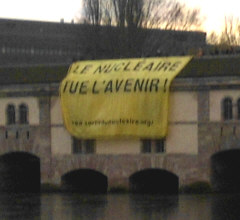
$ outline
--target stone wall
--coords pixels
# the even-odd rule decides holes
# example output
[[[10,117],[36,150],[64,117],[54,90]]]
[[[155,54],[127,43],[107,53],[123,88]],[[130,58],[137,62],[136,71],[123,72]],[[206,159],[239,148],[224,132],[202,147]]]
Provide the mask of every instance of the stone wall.
[[[64,155],[54,156],[52,159],[52,167],[53,175],[50,180],[52,183],[59,184],[61,183],[61,177],[65,174],[71,171],[79,169],[92,169],[100,172],[108,177],[108,183],[110,188],[122,186],[127,188],[129,185],[129,180],[130,176],[136,172],[146,169],[153,168],[157,168],[166,170],[175,174],[179,177],[179,182],[180,186],[204,179],[199,171],[198,162],[199,161],[198,156],[190,155],[179,154],[167,155],[145,155],[141,154],[137,155],[129,155],[123,154],[121,155]]]
[[[5,100],[7,96],[11,97],[15,97],[16,101],[18,98],[26,101],[26,105],[30,101],[37,99],[37,109],[34,111],[40,112],[35,117],[39,117],[39,121],[34,119],[27,124],[1,125],[0,128],[0,154],[2,155],[11,152],[27,152],[36,156],[40,158],[41,166],[41,181],[48,181],[51,173],[51,143],[50,120],[50,105],[49,88],[44,85],[38,87],[25,85],[20,86],[18,85],[11,89],[10,91],[8,87],[3,87],[0,89]],[[35,89],[39,90],[41,87],[41,91],[37,97],[35,94],[36,90]],[[12,103],[12,98],[9,98],[9,103]],[[35,124],[35,121],[40,122]],[[24,97],[26,99],[21,99]]]
[[[77,169],[93,169],[102,173],[108,177],[109,183],[109,187],[116,187],[121,186],[128,187],[130,176],[136,172],[144,169],[155,168],[166,170],[175,174],[179,177],[179,182],[180,186],[192,183],[198,181],[210,181],[211,177],[211,156],[220,151],[239,148],[240,132],[239,120],[227,121],[210,121],[210,110],[215,107],[210,105],[210,91],[221,91],[238,90],[240,87],[232,77],[227,78],[212,78],[206,79],[192,78],[176,79],[173,84],[171,90],[174,91],[195,91],[198,104],[198,118],[197,122],[198,132],[197,138],[198,146],[197,154],[178,153],[152,154],[127,154],[77,155],[70,154],[52,155],[51,140],[50,97],[57,95],[58,88],[57,84],[49,85],[44,84],[36,86],[26,85],[13,86],[10,91],[7,86],[1,88],[1,93],[4,98],[9,97],[37,97],[40,113],[40,125],[8,126],[0,126],[0,137],[1,145],[0,154],[4,154],[8,152],[21,151],[28,152],[39,157],[41,162],[41,179],[43,183],[53,183],[60,184],[62,175]]]

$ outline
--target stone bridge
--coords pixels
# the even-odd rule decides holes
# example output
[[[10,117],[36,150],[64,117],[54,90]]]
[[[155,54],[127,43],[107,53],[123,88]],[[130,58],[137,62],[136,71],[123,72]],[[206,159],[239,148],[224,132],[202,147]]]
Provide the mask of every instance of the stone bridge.
[[[172,192],[181,187],[199,181],[210,182],[216,191],[227,191],[223,186],[239,191],[240,179],[237,174],[240,167],[240,163],[238,159],[240,156],[240,148],[239,126],[231,124],[223,125],[214,123],[207,124],[199,125],[199,132],[204,139],[199,139],[199,147],[197,155],[185,154],[124,154],[117,155],[91,154],[77,155],[79,154],[52,155],[50,145],[50,131],[44,126],[38,126],[4,127],[0,128],[1,143],[0,156],[0,190],[12,189],[16,186],[10,186],[15,182],[21,182],[33,191],[38,191],[40,187],[40,183],[48,183],[66,187],[73,186],[73,188],[85,181],[85,185],[102,186],[105,191],[113,189],[122,188],[133,190],[141,187],[141,183],[150,188],[154,188],[154,184],[163,189],[173,182]],[[230,132],[234,131],[237,135],[223,136],[218,141],[218,143],[209,142],[210,134],[209,130],[217,136],[223,132]],[[35,181],[35,185],[31,183]]]
[[[52,158],[52,171],[53,173],[52,180],[57,183],[61,183],[61,177],[73,170],[84,169],[91,169],[100,172],[108,178],[108,184],[109,188],[125,187],[128,188],[130,183],[130,177],[137,172],[145,170],[158,169],[164,170],[176,175],[179,179],[179,184],[182,185],[186,184],[194,180],[202,179],[205,177],[201,177],[201,171],[199,174],[198,167],[198,159],[196,156],[176,155],[109,155],[85,155],[81,156],[56,156]]]

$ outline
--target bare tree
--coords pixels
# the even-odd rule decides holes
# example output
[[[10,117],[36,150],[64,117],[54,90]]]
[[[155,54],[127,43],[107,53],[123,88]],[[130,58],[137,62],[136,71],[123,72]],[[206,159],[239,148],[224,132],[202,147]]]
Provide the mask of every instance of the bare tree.
[[[100,37],[100,32],[104,30],[105,35],[104,40],[105,47],[112,51],[111,57],[129,57],[144,56],[144,50],[145,40],[149,37],[150,29],[158,29],[156,28],[175,30],[188,30],[200,27],[202,22],[199,9],[190,9],[184,4],[180,3],[175,0],[98,0],[83,0],[83,19],[84,23],[93,25],[87,36],[88,40],[93,37],[88,35],[94,34],[95,38],[91,44],[91,50],[94,50],[95,57],[99,57],[98,53],[101,53],[100,45],[104,44],[99,40],[104,38]],[[101,30],[98,28],[101,24]]]
[[[219,44],[219,37],[217,33],[213,31],[209,34],[208,33],[207,40],[208,44],[212,45],[216,45]]]
[[[85,24],[86,23],[94,25],[100,25],[102,24],[103,16],[106,16],[104,10],[105,6],[104,4],[104,0],[84,0],[83,3],[83,16],[82,20]]]
[[[240,22],[239,18],[231,16],[229,17],[225,17],[225,24],[224,29],[220,37],[220,43],[223,44],[234,46],[235,44],[235,46],[240,44]]]
[[[203,18],[201,17],[200,10],[196,8],[192,9],[188,8],[186,5],[175,0],[117,0],[83,0],[84,22],[86,23],[93,24],[110,25],[120,27],[134,26],[140,28],[159,28],[175,30],[184,30],[197,29],[201,28]]]
[[[221,33],[219,34],[212,32],[207,39],[209,44],[218,45],[235,46],[239,46],[240,44],[240,21],[238,17],[228,16],[230,17],[225,17],[224,24],[224,26]]]
[[[190,9],[184,4],[180,3],[176,1],[171,1],[168,3],[165,2],[165,12],[162,21],[163,25],[160,24],[160,27],[163,27],[164,29],[179,30],[185,30],[198,29],[201,27],[203,19],[200,15],[200,9],[194,8],[196,9]]]
[[[210,45],[212,45],[211,49],[212,49],[211,53],[218,54],[228,54],[239,53],[240,39],[240,21],[238,17],[228,16],[229,17],[225,17],[224,24],[222,31],[220,34],[213,32],[208,36],[207,41]]]

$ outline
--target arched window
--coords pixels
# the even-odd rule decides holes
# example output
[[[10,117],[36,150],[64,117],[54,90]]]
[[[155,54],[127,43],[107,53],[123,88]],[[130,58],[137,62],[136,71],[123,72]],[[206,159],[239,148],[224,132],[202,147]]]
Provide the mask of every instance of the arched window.
[[[15,124],[16,122],[15,110],[15,106],[11,104],[10,103],[7,107],[6,111],[7,119],[7,123],[8,125]]]
[[[237,102],[237,113],[238,111],[237,119],[240,120],[240,97]]]
[[[25,104],[21,104],[19,107],[19,123],[22,124],[28,124],[28,108]]]
[[[233,112],[232,99],[230,98],[225,98],[223,101],[223,119],[225,120],[229,120],[233,119]]]

